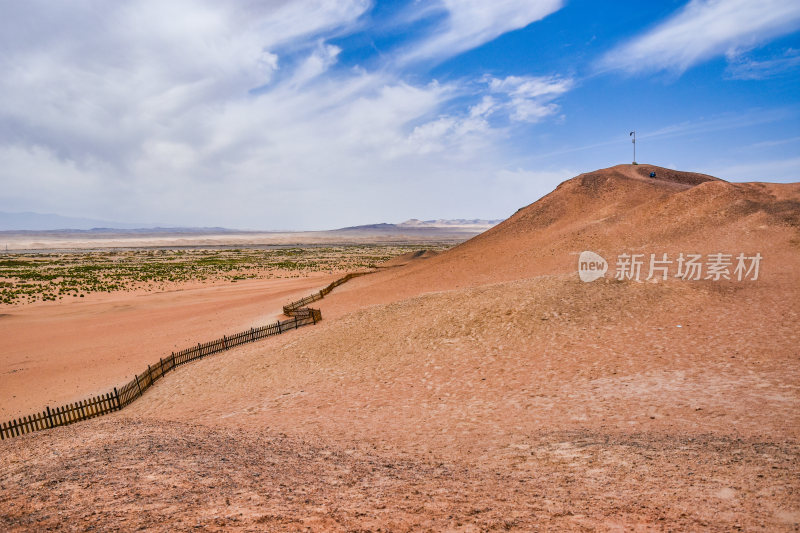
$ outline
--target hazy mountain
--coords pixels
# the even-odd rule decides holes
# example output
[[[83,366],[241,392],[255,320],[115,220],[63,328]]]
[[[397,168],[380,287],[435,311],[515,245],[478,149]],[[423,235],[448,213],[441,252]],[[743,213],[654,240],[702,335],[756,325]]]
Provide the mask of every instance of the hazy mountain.
[[[86,230],[97,228],[130,229],[147,227],[147,224],[124,223],[97,219],[64,216],[55,214],[46,214],[30,212],[19,212],[15,213],[5,212],[0,212],[0,231],[12,231],[21,230],[40,231],[65,229]]]
[[[386,223],[381,223],[349,227],[333,230],[337,232],[352,231],[362,231],[386,233],[410,232],[414,233],[447,232],[462,232],[479,233],[488,229],[503,221],[501,220],[463,219],[442,219],[421,221],[417,219],[411,219],[404,222],[396,224]]]
[[[66,232],[70,231],[100,233],[162,233],[166,232],[193,233],[222,233],[234,232],[249,233],[249,231],[234,230],[217,227],[164,227],[152,224],[140,223],[128,223],[88,218],[62,216],[57,214],[26,212],[0,212],[0,231],[43,232]],[[458,231],[463,230],[485,230],[497,224],[502,220],[466,219],[449,219],[426,220],[411,219],[398,224],[379,223],[342,228],[332,231],[358,230],[363,231],[392,232],[415,230],[428,231],[439,229]]]
[[[493,220],[479,219],[445,219],[427,220],[423,221],[416,219],[410,219],[397,225],[401,227],[445,227],[468,226],[484,226],[488,227],[496,225],[503,221],[500,219]]]

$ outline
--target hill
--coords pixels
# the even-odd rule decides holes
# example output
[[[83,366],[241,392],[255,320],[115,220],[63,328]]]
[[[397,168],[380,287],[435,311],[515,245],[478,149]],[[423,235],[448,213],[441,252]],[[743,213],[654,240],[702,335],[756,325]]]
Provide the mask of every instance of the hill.
[[[334,296],[327,306],[328,313],[337,313],[351,308],[348,294],[357,294],[359,305],[388,302],[418,294],[577,271],[578,254],[585,250],[597,252],[609,262],[611,270],[606,277],[613,277],[614,262],[620,254],[643,254],[642,260],[649,262],[650,254],[668,254],[673,274],[677,272],[677,260],[680,255],[722,253],[764,256],[762,276],[791,275],[798,262],[797,246],[800,223],[800,184],[748,183],[731,183],[707,175],[672,170],[650,165],[621,165],[583,174],[564,182],[542,199],[520,209],[508,219],[479,235],[429,260],[357,280]],[[656,179],[648,177],[651,172],[656,172]]]
[[[151,526],[171,516],[224,529],[400,529],[715,530],[748,529],[791,530],[799,525],[797,456],[800,452],[800,379],[796,347],[800,342],[800,184],[730,183],[709,176],[642,165],[623,165],[577,176],[492,229],[444,253],[387,268],[343,285],[319,303],[325,320],[318,326],[197,362],[189,370],[172,373],[114,419],[125,431],[123,439],[106,420],[75,427],[49,432],[46,442],[22,437],[20,450],[0,445],[12,460],[0,478],[16,514],[7,524],[47,524],[52,512],[30,494],[56,479],[58,511],[81,521],[85,479],[112,479],[110,463],[123,473],[127,508],[116,512],[112,493],[92,496],[93,519],[107,525],[121,518],[136,526]],[[681,279],[674,275],[644,279],[614,279],[613,262],[622,254],[701,254],[740,253],[763,256],[758,279]],[[610,261],[608,276],[588,284],[577,279],[578,253],[592,249]],[[39,478],[22,465],[46,466],[38,456],[55,449],[62,457]],[[180,495],[170,507],[146,504],[176,488]],[[225,487],[231,498],[222,500],[211,487]],[[134,473],[146,468],[147,480]]]

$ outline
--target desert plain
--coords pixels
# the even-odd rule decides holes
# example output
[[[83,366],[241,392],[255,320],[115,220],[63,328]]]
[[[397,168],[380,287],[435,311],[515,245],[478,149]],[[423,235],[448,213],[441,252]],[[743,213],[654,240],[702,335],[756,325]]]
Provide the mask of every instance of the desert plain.
[[[281,305],[319,289],[348,270],[373,271],[343,285],[314,305],[322,310],[323,322],[191,363],[170,374],[122,412],[0,442],[0,527],[9,531],[68,530],[239,531],[483,531],[487,530],[728,531],[797,531],[800,522],[800,184],[730,183],[715,177],[645,165],[622,165],[577,176],[500,224],[456,246],[379,249],[370,259],[282,273],[254,267],[246,279],[233,274],[211,279],[154,280],[116,290],[0,304],[0,414],[7,419],[100,392],[172,350],[280,317]],[[590,250],[608,261],[606,276],[587,283],[578,278],[579,256]],[[700,258],[698,279],[685,271],[688,256]],[[641,258],[641,272],[623,269],[626,259]]]

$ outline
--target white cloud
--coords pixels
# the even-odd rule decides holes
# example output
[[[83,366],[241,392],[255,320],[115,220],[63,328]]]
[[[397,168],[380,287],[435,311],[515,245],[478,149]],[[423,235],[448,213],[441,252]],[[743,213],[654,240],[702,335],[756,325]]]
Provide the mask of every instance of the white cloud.
[[[797,115],[797,111],[790,108],[774,108],[770,109],[755,108],[740,110],[734,113],[726,113],[708,117],[699,117],[690,121],[666,125],[654,130],[637,132],[638,139],[664,139],[691,136],[695,136],[722,131],[729,131],[742,128],[750,128],[761,125],[794,119]]]
[[[510,119],[523,122],[537,122],[548,116],[558,112],[559,106],[552,101],[572,88],[574,82],[570,79],[555,77],[509,76],[503,79],[490,78],[489,85],[492,92],[507,95],[508,101],[505,106],[508,110]]]
[[[729,64],[725,74],[731,79],[752,80],[759,80],[768,78],[779,75],[785,72],[797,69],[800,65],[800,50],[795,50],[790,48],[781,55],[762,60],[758,60],[738,55],[729,58]]]
[[[186,0],[159,2],[145,0],[125,3],[90,2],[67,8],[48,3],[25,3],[5,13],[0,24],[0,44],[6,52],[0,56],[0,67],[5,74],[0,78],[0,118],[11,126],[0,129],[0,136],[24,136],[44,144],[59,144],[57,152],[74,157],[99,150],[119,159],[152,136],[168,130],[195,113],[197,107],[247,97],[247,91],[270,81],[279,62],[269,48],[288,39],[302,40],[306,36],[347,23],[343,16],[357,17],[367,4],[362,0],[344,2],[326,18],[312,9],[320,2],[290,2],[273,11],[259,6],[236,10],[223,3]],[[287,11],[292,15],[305,4],[311,14],[303,23],[273,32],[274,19]]]
[[[785,138],[765,141],[761,141],[756,143],[751,144],[748,148],[760,149],[796,143],[800,144],[800,136],[795,136],[793,137]]]
[[[413,47],[401,58],[401,63],[420,60],[439,60],[456,55],[491,41],[507,32],[523,28],[559,10],[563,4],[563,0],[440,0],[435,6],[425,11],[426,15],[434,11],[445,12],[444,20],[431,32],[431,36],[426,40]]]
[[[692,0],[676,14],[651,30],[612,50],[603,57],[598,66],[603,70],[623,70],[630,73],[666,70],[681,73],[691,67],[716,56],[736,54],[756,46],[776,37],[797,30],[800,25],[800,3],[795,0]]]
[[[503,127],[492,127],[489,122],[491,118],[499,116],[516,122],[534,123],[558,112],[559,108],[553,101],[573,86],[572,80],[557,77],[509,76],[502,79],[488,77],[481,81],[487,84],[491,94],[485,94],[479,102],[469,107],[468,112],[462,116],[441,116],[415,127],[404,146],[420,153],[427,154],[437,152],[448,158],[457,158],[489,146],[491,142],[507,137],[508,133]]]
[[[396,72],[335,69],[341,50],[325,39],[358,26],[369,2],[363,0],[324,2],[320,0],[232,3],[199,0],[108,2],[90,1],[63,7],[59,4],[28,2],[7,9],[0,23],[0,68],[5,73],[0,79],[0,211],[43,211],[116,220],[258,228],[318,228],[383,220],[497,215],[491,212],[472,212],[467,197],[485,177],[498,168],[497,143],[507,132],[488,123],[490,115],[515,113],[530,120],[538,111],[523,111],[524,103],[547,107],[558,92],[556,80],[526,78],[499,80],[500,85],[485,96],[489,82],[409,83]],[[457,96],[469,101],[460,107],[448,105]],[[419,206],[419,212],[408,214],[408,205]]]
[[[267,40],[267,47],[291,42],[299,36],[316,36],[324,31],[328,32],[344,27],[353,25],[359,17],[368,11],[372,2],[367,0],[282,0],[271,4],[280,4],[279,8],[274,10],[269,17],[264,17],[264,4],[269,10],[270,2],[263,4],[252,2],[249,10],[242,13],[246,17],[256,17],[255,28],[258,34]]]
[[[312,80],[322,74],[335,64],[338,56],[341,52],[340,48],[335,46],[319,43],[317,49],[302,62],[295,71],[291,79],[290,84],[296,88]]]

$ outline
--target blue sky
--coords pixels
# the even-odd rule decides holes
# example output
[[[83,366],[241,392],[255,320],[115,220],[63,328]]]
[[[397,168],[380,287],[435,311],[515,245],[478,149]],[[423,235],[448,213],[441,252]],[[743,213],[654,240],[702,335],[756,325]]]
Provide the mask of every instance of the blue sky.
[[[637,161],[712,174],[728,180],[800,181],[800,2],[772,0],[609,2],[545,0],[436,0],[422,1],[316,0],[219,2],[198,0],[154,1],[0,2],[0,210],[45,212],[122,221],[264,229],[319,229],[411,218],[504,218],[576,174],[632,160],[629,130],[637,129]]]

